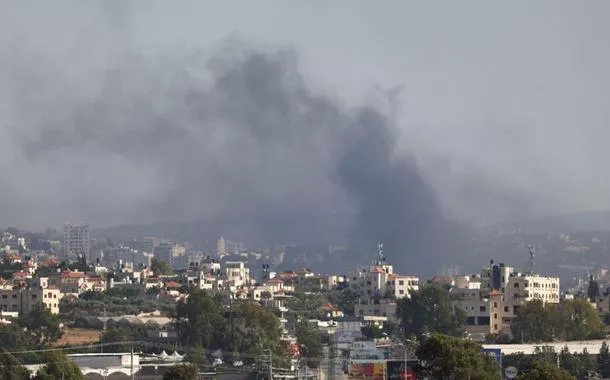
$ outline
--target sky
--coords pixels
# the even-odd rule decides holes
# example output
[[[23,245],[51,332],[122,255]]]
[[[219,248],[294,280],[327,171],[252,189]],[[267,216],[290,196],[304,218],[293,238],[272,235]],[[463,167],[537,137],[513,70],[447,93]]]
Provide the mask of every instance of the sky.
[[[0,171],[0,223],[36,229],[75,220],[101,226],[128,223],[226,218],[245,219],[246,227],[262,219],[256,233],[281,227],[292,214],[316,234],[352,237],[370,229],[371,218],[391,219],[389,231],[416,229],[411,224],[426,218],[435,234],[446,231],[445,221],[480,225],[569,212],[610,209],[610,181],[606,174],[610,90],[610,39],[606,19],[610,6],[606,1],[470,2],[249,1],[67,1],[45,2],[23,0],[0,2]],[[362,173],[345,167],[345,162],[376,163]],[[292,231],[304,225],[295,222],[281,232],[299,239]],[[400,89],[390,106],[387,95],[389,89]],[[258,88],[265,88],[266,101],[258,99]],[[402,180],[377,177],[380,172]],[[197,123],[207,127],[192,131]]]

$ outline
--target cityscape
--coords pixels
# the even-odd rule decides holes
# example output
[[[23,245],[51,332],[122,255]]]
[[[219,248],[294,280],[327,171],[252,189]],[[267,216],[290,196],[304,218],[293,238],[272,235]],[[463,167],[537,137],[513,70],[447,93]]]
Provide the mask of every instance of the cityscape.
[[[4,0],[0,2],[0,380],[610,380],[610,154],[610,39],[610,1],[491,2],[483,0],[426,2],[349,0],[321,1]]]
[[[96,236],[88,224],[65,223],[63,232],[33,233],[10,228],[1,233],[2,265],[0,296],[0,333],[4,349],[23,363],[24,370],[34,374],[47,370],[49,358],[23,352],[39,352],[40,346],[61,353],[87,378],[164,378],[186,375],[171,371],[192,368],[198,378],[223,378],[270,377],[279,379],[392,378],[412,379],[432,377],[435,370],[422,364],[427,342],[445,337],[477,345],[481,363],[498,376],[510,376],[528,372],[541,357],[580,377],[610,370],[602,355],[610,356],[605,340],[610,320],[610,276],[606,268],[590,269],[588,279],[564,286],[557,275],[537,272],[535,246],[528,244],[523,271],[506,263],[489,261],[472,274],[451,273],[422,278],[416,273],[398,273],[386,254],[382,241],[371,249],[368,262],[354,263],[338,273],[316,273],[305,267],[277,270],[288,253],[311,251],[293,246],[251,249],[246,244],[219,237],[210,252],[190,247],[189,243],[151,237],[137,237],[120,243]]]

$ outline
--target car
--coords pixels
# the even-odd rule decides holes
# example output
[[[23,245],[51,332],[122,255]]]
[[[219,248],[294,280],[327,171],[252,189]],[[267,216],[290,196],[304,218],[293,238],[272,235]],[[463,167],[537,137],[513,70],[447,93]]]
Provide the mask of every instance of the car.
[[[242,367],[244,365],[243,361],[239,360],[235,360],[233,363],[233,366],[236,367]]]
[[[213,362],[213,366],[219,366],[224,364],[222,360],[223,359],[217,358],[215,358]]]

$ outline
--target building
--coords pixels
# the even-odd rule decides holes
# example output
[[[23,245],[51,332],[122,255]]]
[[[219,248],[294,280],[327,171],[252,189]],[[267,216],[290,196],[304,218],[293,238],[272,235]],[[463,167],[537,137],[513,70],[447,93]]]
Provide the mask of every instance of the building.
[[[44,278],[36,278],[28,287],[16,287],[12,289],[6,289],[0,290],[0,311],[5,312],[16,312],[21,315],[29,313],[36,305],[42,304],[49,309],[52,314],[59,314],[59,304],[63,295],[59,289],[53,286],[48,284],[48,279]]]
[[[405,297],[410,297],[410,292],[419,290],[419,278],[415,276],[407,276],[394,273],[393,266],[386,263],[381,243],[378,247],[377,260],[370,266],[362,268],[357,274],[353,275],[351,279],[360,290],[361,294],[358,303],[355,307],[355,314],[360,317],[371,316],[385,317],[392,320],[396,318],[396,300]]]
[[[78,258],[79,256],[83,256],[88,260],[90,260],[90,239],[89,224],[72,224],[66,223],[64,226],[64,234],[63,247],[64,253],[69,258]]]
[[[238,261],[227,261],[224,266],[224,276],[226,283],[230,286],[234,286],[238,287],[251,284],[254,282],[250,276],[250,269],[245,266],[244,262]]]
[[[492,260],[490,266],[482,269],[480,276],[460,276],[455,282],[456,286],[451,289],[451,297],[454,306],[463,310],[467,314],[466,331],[481,338],[490,333],[495,334],[505,333],[510,335],[510,325],[522,305],[533,300],[540,300],[544,303],[558,303],[560,299],[560,285],[558,277],[551,277],[530,273],[525,274],[516,272],[513,267],[509,267],[502,263],[495,265]]]
[[[217,243],[217,255],[222,258],[223,257],[227,255],[228,255],[226,240],[221,236],[218,240]]]
[[[186,249],[185,244],[175,243],[168,241],[161,241],[154,249],[154,257],[165,261],[171,265],[175,269],[176,264],[180,264],[181,269],[185,269],[188,264],[187,262]]]

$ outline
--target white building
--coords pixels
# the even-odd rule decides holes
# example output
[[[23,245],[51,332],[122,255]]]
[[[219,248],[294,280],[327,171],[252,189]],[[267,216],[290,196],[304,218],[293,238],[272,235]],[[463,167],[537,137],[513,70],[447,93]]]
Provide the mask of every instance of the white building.
[[[227,285],[232,286],[238,287],[251,284],[254,282],[250,276],[250,269],[245,266],[244,262],[238,261],[226,261],[224,267],[224,275]]]
[[[522,305],[533,300],[540,300],[545,303],[558,303],[560,299],[560,285],[558,277],[550,277],[537,274],[524,274],[515,272],[514,268],[500,264],[492,264],[490,266],[482,269],[480,277],[476,276],[471,277],[468,283],[462,277],[451,290],[451,297],[455,306],[465,311],[467,317],[466,330],[472,334],[479,334],[483,336],[489,333],[510,333],[510,325]]]
[[[74,224],[66,223],[64,226],[64,233],[63,248],[64,252],[68,257],[72,258],[84,255],[84,257],[90,260],[90,239],[89,224]]]
[[[372,265],[361,269],[352,279],[356,287],[360,289],[360,298],[358,303],[355,307],[355,314],[360,317],[371,316],[377,316],[395,319],[396,307],[396,300],[401,298],[410,296],[410,292],[419,290],[419,278],[415,276],[407,276],[394,273],[393,266],[386,263],[382,250],[382,245],[378,245],[378,260]]]

